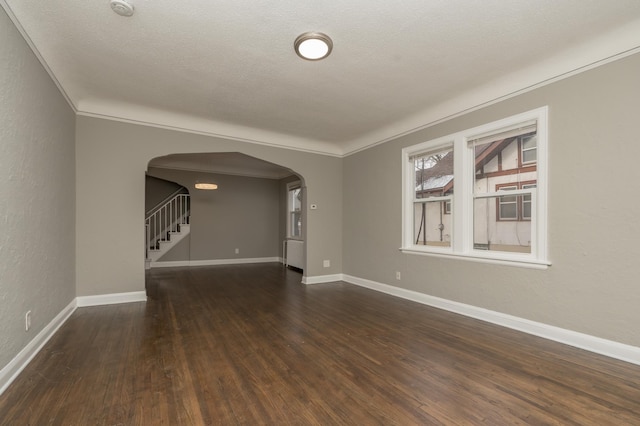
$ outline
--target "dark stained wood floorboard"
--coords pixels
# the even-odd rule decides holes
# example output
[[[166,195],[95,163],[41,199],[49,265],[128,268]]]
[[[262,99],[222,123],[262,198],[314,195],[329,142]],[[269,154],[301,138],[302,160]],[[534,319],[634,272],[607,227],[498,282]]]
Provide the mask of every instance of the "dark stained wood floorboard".
[[[151,270],[147,277],[148,302],[78,309],[0,398],[0,425],[478,425],[640,425],[640,367],[518,332],[343,283],[333,283],[310,286],[300,285],[300,275],[277,264]]]

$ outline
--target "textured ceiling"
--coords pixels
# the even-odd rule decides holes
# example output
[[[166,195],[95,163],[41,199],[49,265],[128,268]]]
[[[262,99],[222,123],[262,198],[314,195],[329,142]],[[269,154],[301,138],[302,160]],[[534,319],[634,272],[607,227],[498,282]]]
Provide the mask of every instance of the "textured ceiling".
[[[640,48],[640,0],[401,0],[303,1],[131,0],[136,13],[127,19],[112,12],[108,0],[0,0],[2,5],[24,33],[79,114],[127,120],[336,155],[343,155],[540,83]],[[298,58],[292,49],[294,38],[304,31],[320,31],[330,35],[335,43],[332,54],[324,61],[310,62]]]

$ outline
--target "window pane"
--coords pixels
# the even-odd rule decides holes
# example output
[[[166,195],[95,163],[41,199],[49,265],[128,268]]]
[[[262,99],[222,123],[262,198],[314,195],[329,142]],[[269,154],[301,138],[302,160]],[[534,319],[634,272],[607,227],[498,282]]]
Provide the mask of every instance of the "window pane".
[[[531,195],[527,194],[522,196],[522,219],[527,220],[531,220],[531,214],[532,206]],[[521,186],[523,189],[527,189],[536,188],[536,184],[525,184]]]
[[[500,220],[513,220],[517,219],[517,204],[515,201],[515,197],[501,197],[504,198],[513,198],[514,200],[513,202],[505,203],[501,201],[500,204]]]
[[[518,196],[503,196],[499,198],[499,220],[518,220]],[[506,186],[498,189],[504,191],[513,190],[517,189],[517,186]]]
[[[301,188],[296,188],[289,191],[290,195],[290,208],[292,211],[295,210],[300,210],[301,208]]]
[[[532,149],[536,147],[537,139],[536,135],[534,134],[532,135],[523,136],[523,149]]]
[[[508,221],[497,220],[496,209],[498,205],[506,210],[516,207],[518,203],[504,205],[499,202],[501,198],[518,199],[514,196],[504,197],[495,196],[497,197],[478,198],[474,199],[474,227],[473,231],[474,237],[473,243],[474,249],[506,252],[531,253],[531,221],[518,221],[514,220]],[[512,209],[509,213],[513,213]]]
[[[523,198],[523,219],[530,219],[531,217],[531,196],[529,195],[524,195]]]
[[[535,162],[537,154],[537,137],[534,133],[534,135],[522,136],[522,162],[525,163]]]
[[[429,153],[418,157],[413,160],[416,180],[415,197],[420,198],[448,195],[453,193],[453,159],[454,157],[453,148],[440,151]]]
[[[301,237],[301,229],[302,225],[301,220],[301,214],[300,210],[295,212],[291,212],[291,216],[290,225],[291,227],[290,232],[290,236],[293,237]]]
[[[288,190],[288,209],[289,213],[288,224],[288,237],[301,238],[302,236],[302,217],[301,213],[302,203],[302,191],[301,187],[295,187]]]
[[[445,214],[445,202],[422,202],[414,203],[414,222],[413,243],[417,245],[423,245],[447,247],[451,246],[452,227],[451,214]]]
[[[474,142],[472,146],[475,160],[474,178],[474,193],[486,193],[493,192],[495,188],[510,183],[537,181],[537,170],[532,170],[535,166],[537,151],[537,133],[530,131],[525,134],[498,134],[494,138],[487,136],[482,138],[480,142]]]

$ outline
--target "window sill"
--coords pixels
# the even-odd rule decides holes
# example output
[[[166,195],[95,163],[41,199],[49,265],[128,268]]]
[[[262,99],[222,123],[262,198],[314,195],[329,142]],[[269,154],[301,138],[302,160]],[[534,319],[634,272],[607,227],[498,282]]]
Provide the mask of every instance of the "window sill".
[[[411,248],[400,248],[401,253],[452,259],[458,259],[475,262],[501,265],[508,266],[528,268],[532,269],[545,270],[552,264],[548,261],[543,261],[535,259],[510,258],[497,256],[495,257],[490,257],[478,255],[470,253],[455,253],[451,251],[428,251]]]

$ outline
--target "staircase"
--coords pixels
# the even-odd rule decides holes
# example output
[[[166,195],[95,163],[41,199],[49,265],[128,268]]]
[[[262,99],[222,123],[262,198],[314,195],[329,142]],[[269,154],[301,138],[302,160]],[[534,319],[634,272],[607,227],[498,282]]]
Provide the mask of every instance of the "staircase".
[[[190,199],[189,194],[177,194],[167,202],[156,207],[147,217],[145,221],[145,255],[147,266],[152,262],[156,262],[182,239],[189,234],[190,230],[189,220],[190,218]]]

